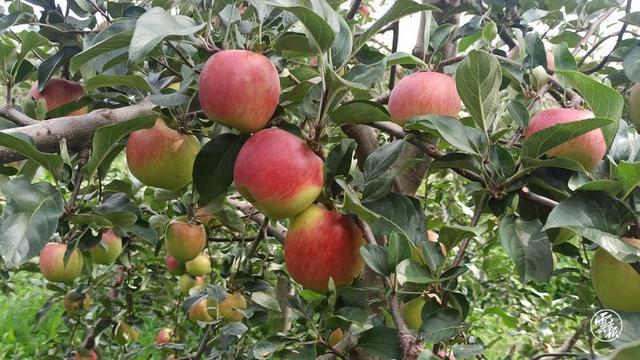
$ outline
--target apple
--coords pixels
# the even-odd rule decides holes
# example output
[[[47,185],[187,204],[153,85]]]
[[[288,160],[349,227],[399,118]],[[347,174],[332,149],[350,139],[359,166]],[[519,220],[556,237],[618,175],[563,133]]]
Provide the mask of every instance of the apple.
[[[47,111],[50,111],[68,103],[74,102],[80,99],[85,93],[84,88],[76,82],[64,79],[50,79],[42,93],[38,89],[38,81],[34,82],[28,94],[31,97],[36,100],[45,99],[47,103]],[[89,108],[85,107],[67,114],[70,116],[87,114]]]
[[[41,272],[46,279],[53,282],[63,282],[67,283],[71,282],[80,275],[83,267],[83,258],[82,254],[77,248],[72,251],[65,266],[64,259],[65,252],[67,251],[67,244],[49,242],[42,249],[39,256],[39,260]]]
[[[633,85],[630,90],[628,98],[628,108],[629,116],[632,122],[637,125],[640,125],[640,82]]]
[[[132,174],[145,185],[172,190],[176,190],[184,187],[192,181],[192,171],[195,158],[200,149],[200,143],[195,136],[183,134],[167,126],[163,120],[158,118],[153,127],[132,132],[129,136],[126,148],[126,154],[127,164]]]
[[[66,294],[63,300],[64,307],[66,314],[70,317],[75,317],[83,315],[88,311],[91,305],[91,300],[89,295],[75,290],[72,290]]]
[[[243,310],[247,308],[247,302],[243,295],[238,292],[234,292],[226,295],[225,299],[220,302],[217,306],[217,313],[218,317],[222,319],[222,321],[227,323],[232,322],[240,322],[243,318],[243,314],[235,309],[241,309]]]
[[[323,161],[307,146],[303,140],[288,132],[274,127],[257,132],[243,145],[236,159],[234,171],[234,183],[237,190],[259,210],[272,219],[282,219],[298,214],[310,206],[321,193],[324,181]]]
[[[185,274],[180,277],[179,282],[179,287],[183,295],[188,295],[191,289],[193,288],[197,289],[201,289],[205,287],[205,280],[204,276],[195,277]]]
[[[553,148],[545,153],[549,156],[562,156],[581,163],[587,171],[593,170],[598,163],[602,160],[607,150],[607,146],[601,129],[595,129],[586,133]],[[525,133],[525,138],[528,138],[539,131],[553,126],[557,124],[583,120],[596,117],[590,110],[559,108],[553,109],[546,109],[541,111],[531,118],[527,129]]]
[[[114,262],[120,255],[122,251],[122,238],[112,229],[106,229],[102,234],[101,241],[89,250],[93,262],[99,264],[108,265]]]
[[[279,102],[280,90],[280,83],[277,70],[268,58],[260,54],[244,50],[225,50],[216,53],[206,62],[201,72],[198,91],[200,104],[206,116],[210,119],[221,124],[231,127],[245,133],[252,133],[264,128],[272,116]]]
[[[140,331],[136,328],[124,321],[120,321],[117,325],[115,331],[115,339],[118,343],[123,345],[127,343],[132,343],[137,341],[140,335]]]
[[[210,260],[208,256],[204,254],[201,254],[194,258],[195,259],[190,260],[185,263],[186,267],[186,271],[193,276],[202,276],[208,274],[211,270],[211,264]]]
[[[618,311],[633,312],[640,312],[640,275],[629,264],[621,262],[611,255],[605,249],[599,248],[592,259],[591,268],[592,284],[597,295],[604,307]]]
[[[412,117],[430,114],[457,117],[461,107],[461,100],[457,92],[455,81],[450,76],[440,73],[428,71],[430,72],[417,72],[402,78],[392,90],[389,98],[388,107],[393,122],[403,125]]]
[[[209,312],[208,307],[208,300],[205,296],[204,298],[195,303],[189,308],[188,313],[188,318],[193,321],[202,321],[206,322],[213,321],[213,318]]]
[[[172,220],[167,227],[165,235],[165,245],[167,253],[172,256],[177,260],[181,262],[185,262],[193,259],[202,253],[206,243],[206,234],[205,227],[201,224],[187,222],[185,217],[179,217]]]
[[[333,347],[334,346],[344,339],[344,334],[341,328],[335,328],[330,334],[327,340],[328,344]]]
[[[401,305],[401,311],[406,324],[411,329],[415,331],[419,330],[422,324],[422,310],[427,300],[424,296],[419,296]],[[441,301],[438,295],[433,293],[428,293],[426,296],[432,299],[435,299],[439,304]]]
[[[367,18],[370,16],[371,10],[369,6],[365,4],[364,4],[360,6],[358,10],[362,17]]]
[[[351,219],[336,211],[327,210],[317,205],[312,205],[303,212],[292,219],[286,238],[284,247],[285,259],[289,275],[305,288],[324,294],[328,289],[329,278],[333,278],[336,286],[342,286],[350,284],[354,278],[360,275],[363,269],[363,262],[359,250],[364,241],[361,231]]]
[[[98,358],[97,354],[94,349],[89,351],[85,349],[84,349],[79,352],[75,351],[72,352],[70,358],[72,360],[97,360]]]
[[[184,274],[186,270],[185,268],[185,264],[180,262],[174,257],[170,255],[169,255],[165,257],[165,263],[167,270],[170,274],[178,276]]]
[[[162,345],[170,342],[173,334],[174,330],[170,328],[163,328],[158,331],[156,338],[156,345]]]

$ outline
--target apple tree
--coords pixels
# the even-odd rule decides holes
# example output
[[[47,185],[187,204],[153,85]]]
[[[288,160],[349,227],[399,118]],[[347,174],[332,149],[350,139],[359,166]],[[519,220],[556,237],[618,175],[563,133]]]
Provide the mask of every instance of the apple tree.
[[[48,298],[32,321],[35,333],[43,317],[60,316],[59,334],[31,352],[32,358],[311,359],[387,359],[640,358],[640,137],[636,129],[640,122],[640,14],[630,0],[442,1],[282,0],[17,0],[7,3],[0,18],[0,78],[7,103],[0,109],[0,171],[1,175],[0,266],[3,293],[11,294],[21,276],[28,273],[32,286],[45,286]],[[412,53],[398,51],[399,42],[418,30]],[[419,20],[417,29],[403,25],[409,16]],[[509,339],[527,337],[526,347]],[[605,308],[609,318],[593,316]]]

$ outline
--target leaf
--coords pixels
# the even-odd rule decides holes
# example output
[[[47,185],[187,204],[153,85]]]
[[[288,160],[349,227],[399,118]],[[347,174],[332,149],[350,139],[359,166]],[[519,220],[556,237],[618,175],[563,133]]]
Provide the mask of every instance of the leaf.
[[[501,318],[502,322],[508,327],[514,329],[518,327],[518,317],[513,316],[509,314],[503,309],[497,306],[493,306],[485,309],[483,314],[494,314]]]
[[[437,51],[445,44],[454,28],[453,24],[442,24],[430,34],[429,42],[434,52]],[[491,22],[494,26],[495,28],[495,23]]]
[[[369,180],[381,175],[389,169],[396,161],[399,158],[404,142],[403,140],[397,140],[386,144],[376,150],[367,157],[364,166],[363,172],[365,179]]]
[[[448,340],[458,333],[462,324],[462,321],[460,315],[456,309],[440,307],[422,318],[422,325],[419,332],[424,336],[425,342],[432,343],[437,343]]]
[[[612,123],[611,120],[604,118],[596,118],[592,119],[587,119],[583,120],[557,124],[553,126],[537,132],[529,137],[523,142],[521,154],[522,158],[530,158],[535,159],[541,156],[548,151],[559,145],[595,129],[602,128]]]
[[[358,344],[360,346],[371,356],[377,356],[383,359],[401,359],[399,345],[397,339],[397,331],[396,329],[383,326],[375,326],[361,333],[359,337]]]
[[[100,128],[94,133],[92,145],[92,151],[91,156],[83,170],[88,177],[91,177],[113,150],[119,147],[119,141],[132,132],[137,130],[149,128],[153,126],[156,120],[155,116],[132,119],[122,123],[110,125]]]
[[[555,73],[577,90],[584,98],[591,108],[597,118],[604,118],[612,120],[614,122],[602,129],[607,144],[610,145],[616,134],[622,114],[624,105],[624,99],[618,91],[591,77],[576,71],[558,70]]]
[[[425,131],[434,130],[447,142],[457,148],[467,153],[476,154],[478,153],[477,149],[473,147],[467,135],[467,132],[464,125],[458,119],[446,116],[432,115],[427,115],[425,116],[419,116],[411,118],[405,126],[406,129],[412,130]]]
[[[27,22],[34,17],[32,16],[34,15],[23,12],[16,12],[0,17],[0,37],[11,27],[15,25],[22,24]]]
[[[348,60],[351,53],[352,48],[353,44],[353,38],[350,27],[342,17],[338,16],[337,17],[339,20],[339,31],[336,35],[336,38],[331,48],[331,62],[334,68],[340,68],[345,65]]]
[[[614,198],[599,192],[579,192],[573,196],[559,203],[550,213],[543,230],[555,228],[567,228],[599,245],[616,258],[625,262],[631,262],[640,260],[640,250],[623,242],[618,237],[635,218],[634,214],[625,204]]]
[[[183,36],[192,34],[204,28],[206,23],[196,25],[192,18],[182,15],[173,15],[159,7],[155,7],[140,16],[136,22],[136,26],[132,37],[129,49],[129,61],[135,63],[144,59],[149,53],[156,46],[165,38],[169,36]]]
[[[357,146],[355,140],[347,138],[348,139],[342,139],[340,143],[334,146],[329,152],[326,159],[325,164],[326,179],[324,184],[331,184],[336,176],[340,176],[347,177],[349,174],[354,153]]]
[[[64,161],[59,155],[55,154],[45,153],[38,150],[29,137],[29,141],[22,138],[27,136],[20,133],[17,134],[18,136],[2,132],[0,132],[0,145],[14,150],[26,157],[34,161],[47,170],[54,176],[63,181],[67,175],[64,171]]]
[[[635,190],[640,183],[640,163],[634,162],[621,161],[618,165],[617,169],[616,178],[621,182],[623,187],[624,193],[623,199],[629,196],[633,190]]]
[[[399,236],[397,232],[392,232],[389,236],[387,254],[388,264],[391,269],[395,269],[398,264],[402,261],[411,257],[412,253],[411,248],[411,242],[407,238],[403,236]]]
[[[385,276],[391,273],[391,269],[389,268],[386,249],[378,245],[370,244],[365,244],[360,247],[360,253],[364,261],[370,269],[379,274]]]
[[[225,193],[233,181],[233,171],[236,158],[243,144],[249,137],[245,135],[238,135],[227,133],[215,137],[205,144],[196,156],[193,169],[193,182],[202,203],[208,203],[217,197]]]
[[[320,52],[324,52],[331,47],[336,37],[336,32],[324,18],[316,12],[318,8],[314,6],[313,8],[305,6],[305,2],[298,0],[274,0],[270,1],[265,1],[266,4],[283,9],[295,15],[308,31],[315,46]],[[332,17],[336,23],[336,30],[338,30],[339,25],[337,17]]]
[[[366,100],[354,100],[343,104],[330,114],[332,121],[338,125],[346,124],[365,123],[370,123],[380,121],[390,121],[391,119],[389,114],[385,107],[375,102]]]
[[[563,44],[554,45],[552,50],[553,50],[555,70],[577,70],[577,64],[575,58],[571,53],[569,49],[565,43],[561,43]]]
[[[7,199],[0,223],[0,252],[6,264],[11,267],[17,266],[37,255],[57,229],[59,219],[63,212],[64,201],[60,192],[49,184],[44,182],[32,184],[22,175],[3,185],[2,192]]]
[[[627,14],[622,18],[619,20],[621,21],[628,24],[636,26],[640,26],[640,11],[635,11]]]
[[[640,46],[635,46],[627,53],[623,59],[623,66],[624,72],[627,77],[630,80],[635,82],[640,81]]]
[[[356,37],[352,52],[353,54],[357,53],[368,40],[379,32],[383,28],[401,18],[421,11],[440,11],[438,8],[430,5],[423,4],[410,0],[396,0],[390,7],[385,14],[384,14],[377,20],[363,33]]]
[[[532,69],[538,66],[543,66],[541,67],[547,68],[548,64],[547,63],[546,50],[544,45],[537,32],[531,32],[526,35],[525,40],[525,49],[527,56],[524,60],[524,64],[523,65],[527,68]]]
[[[426,67],[426,63],[419,58],[413,55],[402,52],[398,52],[391,54],[386,57],[386,65],[389,67],[395,65],[416,65]]]
[[[500,65],[498,61],[494,56],[482,51],[474,50],[469,53],[467,58],[460,64],[456,72],[455,79],[458,92],[466,108],[469,112],[478,126],[486,132],[491,125],[495,118],[499,104],[499,88],[502,78]]]
[[[607,358],[607,360],[635,360],[640,358],[640,341],[637,341],[625,344],[615,349]]]
[[[551,247],[547,234],[542,229],[542,224],[538,219],[531,221],[524,221],[511,216],[504,216],[500,222],[498,232],[501,243],[505,250],[514,262],[521,281],[525,284],[531,280],[540,283],[548,281],[553,273],[553,263]]]
[[[132,28],[116,33],[112,36],[92,45],[88,48],[77,54],[71,58],[69,68],[72,73],[77,72],[81,66],[103,54],[113,51],[117,49],[127,48],[131,42],[134,29]]]
[[[423,284],[428,284],[441,282],[455,279],[464,273],[468,270],[465,266],[460,266],[452,269],[448,275],[439,278],[431,275],[417,262],[412,259],[405,259],[397,265],[396,270],[397,277],[400,284],[410,283]]]
[[[238,322],[231,322],[223,326],[220,330],[221,334],[231,336],[242,336],[248,329],[248,327],[242,323]]]
[[[419,244],[423,242],[426,238],[426,228],[425,230],[426,218],[422,210],[420,203],[417,199],[404,195],[396,193],[390,193],[385,196],[377,199],[364,201],[363,204],[370,210],[381,216],[388,221],[377,221],[370,224],[375,235],[388,235],[395,231],[399,228],[402,229],[401,234],[405,235],[412,243]]]
[[[150,84],[142,77],[138,75],[98,75],[93,77],[86,82],[86,90],[92,90],[104,87],[111,87],[120,85],[142,90],[145,94],[153,90]]]
[[[65,61],[81,51],[79,47],[72,46],[74,47],[63,47],[57,52],[46,59],[41,63],[38,69],[38,90],[43,91],[47,83],[53,74]]]

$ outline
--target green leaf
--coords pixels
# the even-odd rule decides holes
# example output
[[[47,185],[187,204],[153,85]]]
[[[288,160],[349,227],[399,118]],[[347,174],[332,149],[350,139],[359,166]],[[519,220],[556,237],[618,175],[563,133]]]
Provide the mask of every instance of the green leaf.
[[[203,211],[212,215],[229,229],[240,233],[245,233],[245,222],[238,214],[236,208],[229,204],[225,196],[219,196],[203,207]]]
[[[364,178],[369,180],[381,175],[389,169],[396,161],[399,157],[404,144],[404,140],[397,140],[386,144],[379,148],[368,156],[365,162],[363,172]]]
[[[32,19],[34,15],[23,12],[16,12],[0,17],[0,37],[12,26],[25,23]]]
[[[492,314],[496,315],[501,318],[502,322],[508,327],[514,329],[518,327],[518,317],[513,316],[509,314],[503,309],[497,306],[493,306],[485,309],[483,314]]]
[[[499,88],[502,78],[500,65],[498,61],[494,56],[482,51],[474,50],[469,53],[467,58],[461,63],[456,72],[455,79],[458,92],[466,108],[473,118],[478,127],[486,132],[493,122],[496,116],[500,100],[499,93]]]
[[[492,21],[489,21],[485,26],[482,31],[482,37],[485,42],[489,43],[495,39],[498,33],[496,23]],[[441,25],[438,29],[440,29]]]
[[[391,119],[389,114],[385,107],[375,102],[364,100],[354,100],[343,104],[330,114],[332,121],[338,125],[353,123],[369,123],[381,121],[390,121]]]
[[[321,10],[315,6],[309,6],[310,4],[303,0],[275,0],[271,1],[265,1],[266,4],[283,9],[295,15],[308,31],[314,46],[321,52],[324,52],[331,47],[336,37],[336,32],[325,19],[324,17],[315,11]],[[337,23],[336,31],[340,26],[337,17],[330,17]]]
[[[19,133],[12,135],[4,132],[0,132],[0,145],[14,150],[26,157],[34,161],[47,170],[54,176],[60,180],[64,180],[67,175],[64,169],[64,161],[59,155],[55,154],[45,153],[38,150],[30,139],[28,140],[22,139],[28,136]]]
[[[77,54],[71,59],[69,68],[72,73],[77,72],[81,66],[103,54],[113,51],[117,49],[127,48],[131,42],[133,34],[133,27],[117,33],[112,36],[92,45],[88,48]]]
[[[388,259],[388,264],[391,269],[395,269],[398,264],[402,261],[411,257],[412,254],[411,249],[411,244],[407,238],[403,236],[399,236],[397,232],[393,232],[389,235],[387,255]]]
[[[326,159],[325,164],[326,179],[325,183],[328,187],[336,176],[340,176],[347,177],[349,174],[353,157],[357,144],[353,139],[347,139],[342,139],[340,143],[334,146],[329,152]]]
[[[100,128],[94,133],[92,145],[92,151],[91,156],[83,170],[88,177],[91,177],[113,150],[120,146],[119,141],[132,132],[137,130],[149,128],[154,125],[156,118],[154,115],[149,117],[132,119],[122,123],[110,125]]]
[[[462,324],[462,320],[457,310],[450,308],[441,307],[423,317],[420,332],[424,337],[425,341],[429,343],[437,343],[448,340],[457,334],[460,329]]]
[[[577,64],[574,57],[565,43],[554,45],[553,48],[555,70],[577,70]]]
[[[137,89],[143,91],[145,94],[152,91],[151,85],[142,77],[138,75],[98,75],[93,77],[86,82],[86,86],[87,90],[93,90],[104,87],[120,86],[124,86]]]
[[[639,184],[640,186],[640,163],[634,162],[621,161],[618,165],[616,174],[616,178],[622,183],[624,194],[623,198],[628,197],[631,192],[636,189]]]
[[[567,158],[559,157],[555,157],[553,158],[545,159],[541,159],[523,158],[522,161],[523,166],[522,171],[529,172],[535,169],[540,168],[559,168],[571,170],[576,171],[582,173],[587,173],[587,172],[582,164],[576,161],[571,160]]]
[[[538,219],[531,221],[524,221],[511,216],[506,216],[501,219],[498,231],[499,238],[505,250],[514,262],[521,281],[525,284],[531,280],[540,283],[548,281],[553,273],[553,263],[551,247],[547,234],[542,229],[542,224]]]
[[[452,269],[451,273],[445,276],[439,278],[431,275],[427,272],[425,268],[413,259],[405,259],[397,265],[396,270],[398,281],[401,284],[409,283],[424,284],[436,283],[455,279],[464,273],[468,270],[465,266],[460,266]]]
[[[544,44],[540,38],[539,34],[536,32],[531,32],[526,35],[525,40],[525,49],[527,56],[524,61],[524,67],[531,69],[540,66],[547,68],[548,64],[547,63],[546,50]]]
[[[523,142],[521,154],[523,158],[531,158],[536,159],[555,147],[590,131],[596,129],[605,127],[611,124],[611,120],[604,118],[595,118],[558,124],[535,133],[529,137]]]
[[[640,341],[637,341],[625,344],[615,349],[607,358],[607,360],[635,360],[640,358]]]
[[[364,261],[370,269],[379,274],[385,276],[391,273],[391,270],[389,266],[389,262],[387,258],[387,253],[386,249],[378,245],[370,244],[365,244],[360,247],[360,253]]]
[[[621,21],[628,24],[636,26],[640,26],[640,11],[635,11],[627,14],[621,19],[619,20]]]
[[[402,52],[398,52],[391,54],[386,57],[386,65],[389,67],[395,65],[415,65],[424,67],[428,66],[424,62],[424,61],[417,57],[413,55]]]
[[[401,18],[421,11],[440,11],[438,8],[430,5],[423,4],[410,0],[398,0],[393,3],[389,9],[364,32],[355,39],[352,52],[353,54],[357,53],[360,49],[368,40],[379,32],[383,28]]]
[[[390,193],[385,196],[374,200],[367,200],[362,203],[369,209],[382,217],[388,221],[378,221],[370,224],[375,235],[387,235],[392,233],[399,228],[402,229],[401,234],[405,235],[412,243],[419,244],[425,241],[426,237],[426,229],[425,228],[426,220],[419,201],[409,196],[396,193]]]
[[[46,59],[41,63],[38,69],[38,83],[39,91],[42,91],[53,74],[65,61],[81,51],[80,47],[73,46],[71,47],[63,47],[57,52]]]
[[[64,199],[58,190],[46,182],[32,184],[24,177],[20,176],[7,183],[2,188],[2,192],[7,200],[0,222],[0,252],[6,264],[11,267],[17,266],[37,255],[57,229],[59,219],[63,212]]]
[[[205,144],[196,156],[193,169],[193,183],[200,197],[201,203],[207,203],[219,196],[225,194],[228,188],[233,181],[233,171],[236,158],[243,144],[249,137],[245,135],[238,135],[227,133],[215,137]]]
[[[635,220],[635,215],[626,205],[618,200],[603,193],[595,192],[579,192],[573,196],[559,203],[550,213],[543,230],[555,228],[566,228],[594,242],[602,247],[613,256],[622,261],[631,262],[640,260],[640,250],[621,241],[619,237],[624,231],[631,221]]]
[[[439,50],[446,42],[449,38],[454,28],[453,24],[442,24],[430,34],[429,42],[434,52]],[[494,26],[496,25],[492,22]]]
[[[339,31],[336,36],[335,42],[333,44],[331,48],[331,62],[334,68],[340,68],[345,65],[348,60],[351,53],[352,48],[353,44],[353,38],[350,27],[342,17],[338,16],[337,17],[339,20]]]
[[[411,118],[404,128],[411,130],[424,131],[434,132],[435,131],[447,142],[462,151],[473,154],[478,154],[477,150],[472,144],[467,135],[467,132],[462,122],[455,118],[445,116],[433,115],[425,115]]]
[[[385,359],[400,359],[401,355],[399,345],[397,339],[397,331],[396,329],[383,326],[375,326],[361,333],[359,337],[358,344],[360,346],[366,351],[368,355],[375,356]]]
[[[130,42],[129,53],[129,61],[135,63],[142,60],[164,39],[169,36],[181,36],[190,35],[204,28],[206,24],[202,24],[196,25],[192,18],[182,15],[174,15],[159,7],[154,7],[143,14],[138,18],[134,32]]]
[[[623,66],[624,72],[627,77],[630,80],[635,82],[640,81],[640,46],[635,46],[626,54],[623,60]]]
[[[591,77],[576,71],[560,70],[555,73],[573,87],[582,95],[591,108],[597,118],[604,118],[612,120],[614,122],[602,129],[607,144],[610,145],[616,134],[622,114],[624,105],[624,99],[618,91]]]

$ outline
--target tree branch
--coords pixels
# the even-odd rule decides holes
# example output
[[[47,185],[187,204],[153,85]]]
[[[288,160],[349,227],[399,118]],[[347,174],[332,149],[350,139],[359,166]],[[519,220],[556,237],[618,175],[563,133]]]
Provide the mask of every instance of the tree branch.
[[[38,121],[31,118],[14,107],[9,105],[0,109],[0,117],[4,118],[10,121],[19,126],[25,126],[32,125],[38,123]]]
[[[583,45],[585,45],[588,40],[593,34],[603,21],[607,19],[616,9],[614,6],[606,11],[600,16],[593,21],[588,28],[586,33],[579,42],[574,49],[572,53],[573,55],[577,55],[581,49]]]
[[[591,74],[596,72],[602,69],[608,62],[611,54],[621,42],[626,31],[628,24],[624,22],[618,34],[617,40],[613,48],[612,52],[608,54],[595,66],[591,68],[584,71],[585,74]],[[627,0],[625,12],[626,14],[630,13],[632,5],[632,0]],[[587,55],[583,56],[583,60],[585,59]],[[589,54],[589,52],[586,53]]]
[[[354,18],[357,12],[360,7],[362,0],[353,0],[350,8],[345,17],[346,20],[350,20]]]
[[[253,221],[260,225],[264,223],[266,216],[256,210],[250,203],[244,201],[228,198],[227,201],[233,206],[249,217]],[[276,225],[267,225],[266,230],[267,230],[267,234],[274,237],[283,243],[286,237],[287,229],[283,226],[276,223]]]

